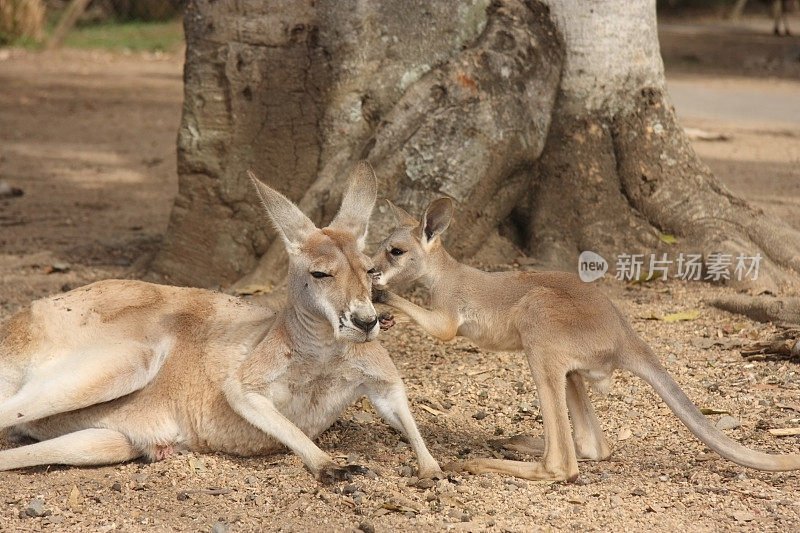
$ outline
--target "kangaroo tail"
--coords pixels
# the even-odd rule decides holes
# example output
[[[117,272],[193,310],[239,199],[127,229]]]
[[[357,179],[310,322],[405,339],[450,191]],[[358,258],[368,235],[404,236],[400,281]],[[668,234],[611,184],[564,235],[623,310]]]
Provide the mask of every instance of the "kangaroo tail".
[[[750,449],[731,439],[718,429],[704,416],[673,379],[648,347],[645,353],[639,351],[640,357],[629,359],[624,367],[643,379],[651,385],[668,406],[696,437],[721,456],[740,465],[763,471],[782,471],[800,469],[800,455],[776,455],[763,453]]]

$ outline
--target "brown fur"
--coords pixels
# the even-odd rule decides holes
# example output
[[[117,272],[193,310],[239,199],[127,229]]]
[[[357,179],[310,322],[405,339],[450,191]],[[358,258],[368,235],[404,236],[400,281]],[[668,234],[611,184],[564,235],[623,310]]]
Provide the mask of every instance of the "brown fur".
[[[439,236],[449,223],[453,208],[451,200],[444,198],[431,203],[420,222],[392,204],[400,226],[384,240],[373,260],[377,271],[375,285],[380,289],[388,283],[420,281],[429,288],[431,310],[424,309],[389,291],[377,292],[376,299],[406,314],[429,333],[446,341],[460,334],[486,349],[525,351],[539,393],[545,440],[543,463],[480,459],[450,465],[473,473],[500,472],[530,479],[564,480],[578,475],[577,458],[600,460],[607,458],[611,450],[589,401],[583,381],[586,377],[604,390],[614,370],[620,368],[632,371],[651,384],[668,405],[697,437],[724,457],[743,465],[763,470],[800,469],[800,456],[775,456],[749,450],[725,436],[704,417],[660,364],[651,349],[638,337],[624,317],[594,285],[582,282],[576,275],[560,272],[519,273],[515,272],[487,273],[456,262],[442,246]],[[536,451],[521,443],[526,439],[514,438],[507,443],[518,450]],[[568,412],[572,420],[572,436],[570,430]]]
[[[233,297],[209,291],[122,280],[104,281],[35,303],[14,317],[0,331],[0,426],[41,441],[35,444],[0,451],[0,470],[54,463],[80,465],[112,463],[142,456],[158,461],[181,448],[249,455],[273,452],[285,446],[299,455],[314,475],[326,480],[343,478],[352,467],[341,468],[311,441],[334,422],[341,412],[359,396],[367,395],[383,418],[407,437],[420,460],[420,476],[435,476],[441,471],[424,444],[409,409],[401,378],[386,352],[374,338],[378,332],[377,317],[370,301],[370,261],[360,250],[377,187],[371,168],[364,163],[358,165],[339,214],[329,227],[319,231],[288,199],[257,181],[253,182],[290,253],[288,305],[277,314]]]

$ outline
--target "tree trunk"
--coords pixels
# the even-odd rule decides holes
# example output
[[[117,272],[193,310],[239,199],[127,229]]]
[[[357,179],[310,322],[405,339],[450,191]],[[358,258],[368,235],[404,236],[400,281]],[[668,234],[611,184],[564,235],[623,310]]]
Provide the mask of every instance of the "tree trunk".
[[[380,195],[415,213],[437,195],[450,195],[457,201],[457,218],[446,234],[446,245],[460,258],[508,262],[522,251],[547,264],[575,271],[579,252],[590,249],[611,260],[619,253],[716,252],[763,256],[758,285],[773,288],[800,274],[800,234],[735,197],[716,180],[694,154],[665,95],[653,1],[503,0],[383,2],[362,0],[301,2],[246,0],[235,3],[194,0],[187,10],[186,102],[178,141],[180,188],[163,248],[152,268],[154,276],[174,283],[224,287],[275,282],[284,276],[282,248],[266,223],[244,173],[248,167],[299,204],[320,225],[332,218],[349,168],[359,159],[368,158],[380,179]],[[388,210],[380,206],[374,217],[369,241],[376,243],[393,225]],[[676,235],[678,244],[665,244],[662,234]]]

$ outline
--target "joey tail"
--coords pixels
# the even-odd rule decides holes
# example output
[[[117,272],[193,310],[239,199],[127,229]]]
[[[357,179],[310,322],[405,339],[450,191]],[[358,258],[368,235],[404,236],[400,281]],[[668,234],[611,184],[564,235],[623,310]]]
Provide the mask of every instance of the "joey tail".
[[[707,417],[703,415],[661,364],[648,346],[646,351],[636,350],[638,356],[627,358],[623,366],[650,384],[673,412],[699,440],[723,457],[740,465],[763,471],[783,471],[800,469],[800,455],[778,455],[759,452],[748,448],[730,438],[714,426]]]

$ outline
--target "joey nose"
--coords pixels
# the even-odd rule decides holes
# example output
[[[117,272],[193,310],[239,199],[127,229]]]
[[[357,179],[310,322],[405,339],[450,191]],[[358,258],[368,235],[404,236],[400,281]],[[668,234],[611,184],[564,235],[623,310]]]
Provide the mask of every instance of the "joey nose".
[[[378,321],[378,317],[375,315],[371,315],[365,320],[357,316],[353,316],[352,321],[357,327],[366,332],[370,331],[374,328]]]

